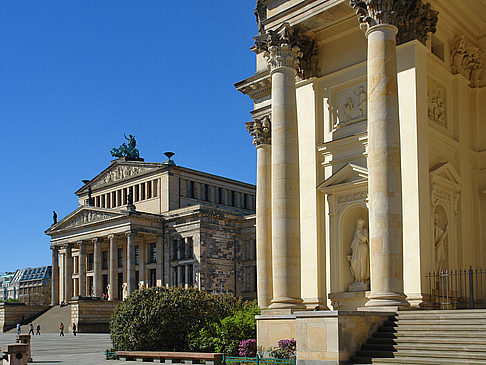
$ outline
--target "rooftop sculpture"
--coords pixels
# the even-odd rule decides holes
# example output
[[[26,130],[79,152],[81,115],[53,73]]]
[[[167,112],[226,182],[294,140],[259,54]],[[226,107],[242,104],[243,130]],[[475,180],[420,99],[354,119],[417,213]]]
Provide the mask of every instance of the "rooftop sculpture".
[[[128,138],[124,133],[125,138],[128,142],[128,146],[126,143],[122,143],[122,145],[118,148],[114,148],[110,151],[112,156],[115,157],[124,157],[128,159],[136,160],[140,160],[140,155],[139,151],[136,147],[136,141],[134,136],[130,134]]]

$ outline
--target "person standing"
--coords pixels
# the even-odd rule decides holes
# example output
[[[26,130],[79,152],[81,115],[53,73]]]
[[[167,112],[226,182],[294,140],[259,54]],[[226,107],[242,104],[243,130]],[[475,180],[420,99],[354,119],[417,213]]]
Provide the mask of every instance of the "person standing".
[[[77,332],[76,325],[74,322],[72,327],[73,333],[73,335],[76,336],[76,330]]]
[[[40,335],[40,324],[37,324],[36,329],[36,335]]]
[[[21,325],[19,322],[17,325],[17,334],[20,335],[21,333]]]
[[[32,323],[30,323],[29,326],[29,330],[28,334],[30,335],[30,334],[34,335],[34,328]]]
[[[59,336],[64,336],[64,325],[62,321],[59,326],[60,333]]]

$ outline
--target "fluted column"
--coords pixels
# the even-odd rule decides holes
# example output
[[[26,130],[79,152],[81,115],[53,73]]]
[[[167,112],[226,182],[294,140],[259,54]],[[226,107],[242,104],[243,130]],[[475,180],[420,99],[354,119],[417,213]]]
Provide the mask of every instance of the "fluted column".
[[[120,299],[116,296],[118,295],[117,290],[118,285],[117,280],[117,247],[114,234],[108,236],[109,242],[109,285],[108,296],[109,300],[113,300]]]
[[[72,252],[71,247],[69,244],[65,246],[64,267],[64,300],[67,304],[72,297],[72,277],[73,267]]]
[[[426,39],[428,26],[432,31],[435,24],[430,24],[425,20],[438,15],[419,0],[412,0],[405,2],[397,0],[367,2],[358,0],[351,0],[351,4],[360,16],[362,27],[366,28],[366,35],[368,39],[368,64],[367,68],[368,90],[368,178],[370,245],[370,268],[371,294],[366,305],[370,307],[394,307],[407,305],[403,291],[402,210],[400,136],[398,113],[398,102],[396,36],[399,31],[398,26],[406,25],[399,34],[399,40],[406,41],[416,38]]]
[[[272,260],[272,207],[271,186],[272,182],[271,175],[272,162],[271,157],[271,124],[269,115],[261,118],[255,118],[254,121],[246,123],[246,128],[253,138],[253,143],[256,147],[257,153],[257,178],[256,201],[256,236],[257,282],[257,295],[258,303],[261,308],[267,308],[271,303],[273,295]]]
[[[58,249],[55,245],[51,247],[52,253],[52,266],[51,289],[51,305],[55,305],[59,304],[59,254]]]
[[[79,264],[79,281],[78,279],[79,285],[78,292],[80,296],[86,296],[86,243],[82,241],[80,242],[79,243],[79,254],[78,258]]]
[[[279,30],[272,33],[268,49],[265,55],[268,61],[272,82],[272,111],[271,115],[272,125],[271,170],[272,184],[271,188],[272,206],[272,258],[273,280],[273,297],[270,308],[296,308],[303,307],[301,298],[300,257],[300,208],[297,118],[295,79],[297,72],[298,59],[300,48],[291,43],[292,30],[287,23]]]
[[[101,297],[102,292],[101,287],[101,243],[100,239],[95,238],[97,239],[93,239],[94,247],[94,275],[93,279],[94,295],[96,297]]]
[[[127,295],[131,295],[131,294],[135,289],[135,238],[133,232],[126,232],[127,242],[127,263],[126,267],[127,279]]]

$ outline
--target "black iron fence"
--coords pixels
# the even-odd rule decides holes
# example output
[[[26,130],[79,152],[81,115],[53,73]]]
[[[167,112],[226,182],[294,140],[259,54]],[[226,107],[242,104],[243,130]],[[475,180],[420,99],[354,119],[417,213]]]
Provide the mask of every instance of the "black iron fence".
[[[486,269],[480,268],[473,269],[471,266],[469,269],[434,272],[427,274],[429,289],[430,303],[433,308],[442,309],[469,309],[486,308]]]

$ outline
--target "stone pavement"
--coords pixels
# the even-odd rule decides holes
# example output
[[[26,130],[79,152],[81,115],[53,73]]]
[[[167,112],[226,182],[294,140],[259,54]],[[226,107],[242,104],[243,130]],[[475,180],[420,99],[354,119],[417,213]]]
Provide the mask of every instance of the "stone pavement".
[[[94,365],[103,364],[107,365],[128,364],[124,361],[104,360],[104,351],[112,346],[109,334],[79,334],[75,337],[70,333],[66,334],[65,337],[61,337],[57,334],[50,333],[32,337],[32,356],[34,360],[34,364],[71,365]],[[15,334],[7,333],[0,333],[0,345],[15,342]]]

